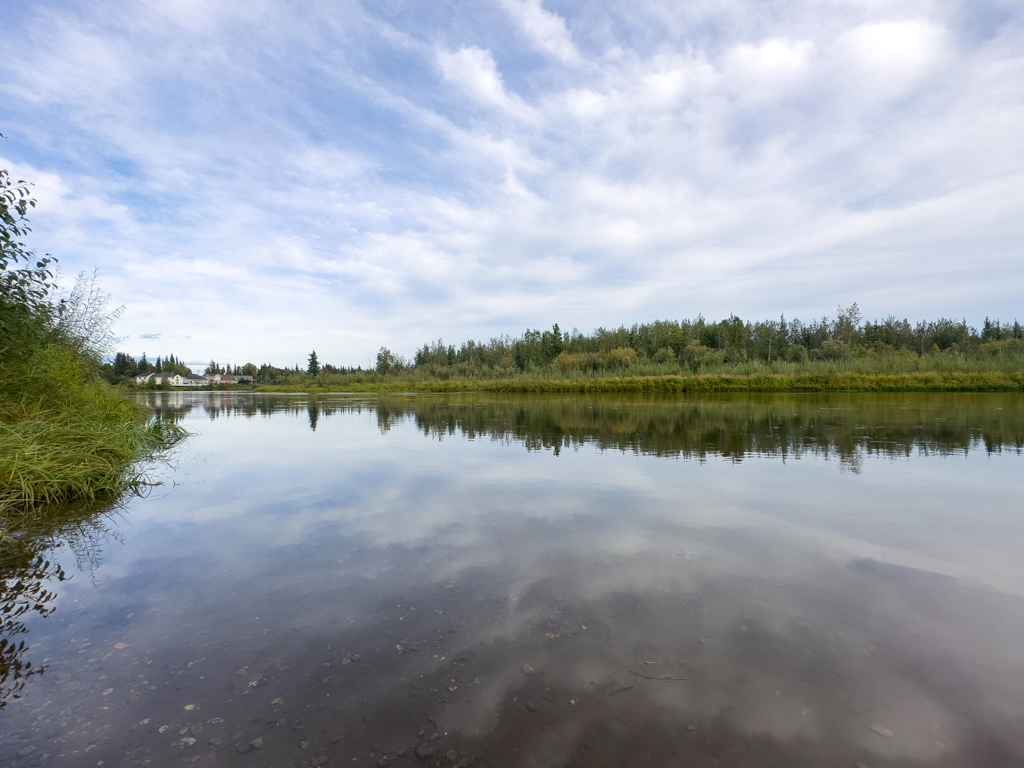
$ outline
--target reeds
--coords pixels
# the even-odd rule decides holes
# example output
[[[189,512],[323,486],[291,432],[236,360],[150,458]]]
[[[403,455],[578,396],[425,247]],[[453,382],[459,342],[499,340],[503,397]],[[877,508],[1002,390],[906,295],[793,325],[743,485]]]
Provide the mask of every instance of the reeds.
[[[170,422],[151,419],[136,401],[96,378],[92,359],[73,348],[55,341],[0,371],[0,534],[18,527],[13,520],[19,516],[32,514],[46,505],[116,497],[145,483],[139,461],[152,457],[181,438],[183,430]]]
[[[388,391],[611,392],[697,392],[760,391],[765,392],[844,391],[1022,391],[1021,378],[1024,373],[1024,343],[1013,339],[983,345],[971,355],[956,351],[919,354],[905,351],[888,354],[865,354],[840,360],[775,360],[770,363],[760,360],[727,361],[719,357],[692,364],[635,358],[617,369],[580,370],[554,364],[520,370],[514,366],[499,368],[462,363],[445,366],[426,365],[385,374],[370,370],[343,374],[320,373],[315,376],[297,372],[273,384],[258,387],[264,391]]]
[[[259,391],[282,392],[313,391],[390,392],[464,392],[469,391],[522,393],[539,392],[564,393],[635,392],[656,393],[795,392],[1024,392],[1024,372],[1009,373],[997,371],[975,372],[971,371],[906,373],[896,374],[827,371],[789,374],[775,373],[735,374],[583,376],[569,377],[552,373],[545,377],[534,374],[492,379],[456,379],[440,380],[418,376],[396,377],[372,376],[359,381],[355,376],[282,386],[261,386]]]

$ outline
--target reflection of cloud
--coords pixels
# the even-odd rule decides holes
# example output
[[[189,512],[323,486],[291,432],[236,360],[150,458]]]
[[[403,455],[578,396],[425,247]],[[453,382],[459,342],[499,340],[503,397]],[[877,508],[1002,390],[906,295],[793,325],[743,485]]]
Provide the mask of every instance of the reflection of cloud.
[[[1024,566],[1007,550],[967,546],[955,536],[915,536],[942,505],[965,504],[990,481],[971,472],[926,463],[919,471],[923,486],[888,487],[895,466],[890,455],[873,461],[855,496],[829,502],[837,520],[873,519],[874,525],[823,525],[819,499],[829,497],[834,467],[810,454],[778,473],[780,457],[746,456],[742,464],[713,463],[639,462],[623,454],[598,452],[584,444],[554,460],[536,452],[510,463],[495,460],[491,452],[522,451],[518,444],[492,443],[484,454],[472,443],[437,430],[427,441],[419,431],[428,422],[414,422],[400,406],[386,404],[394,420],[386,434],[379,431],[378,417],[385,405],[372,398],[337,399],[334,406],[344,409],[332,416],[330,398],[324,401],[316,435],[346,448],[345,473],[337,476],[309,455],[307,402],[301,397],[172,393],[157,396],[165,403],[198,403],[185,422],[223,442],[241,434],[258,435],[272,447],[274,467],[290,479],[284,488],[262,471],[251,477],[244,462],[226,465],[225,474],[210,470],[220,483],[237,484],[246,492],[204,501],[184,516],[208,522],[250,515],[256,505],[273,519],[272,534],[277,545],[292,546],[316,526],[341,527],[368,547],[418,549],[443,536],[452,548],[436,578],[479,566],[489,567],[502,557],[500,542],[492,538],[486,521],[495,515],[532,524],[564,526],[577,519],[601,519],[607,534],[586,541],[585,550],[610,562],[656,553],[666,557],[674,547],[688,548],[679,535],[704,537],[718,529],[753,531],[780,547],[797,548],[838,566],[863,558],[982,585],[1010,595],[1024,596]],[[763,563],[706,558],[701,551],[694,556],[709,577],[740,573],[754,579]],[[285,406],[291,409],[265,422],[240,419],[247,404],[264,403],[266,416]],[[794,579],[804,573],[803,561],[795,555],[770,564]],[[531,547],[536,558],[546,558],[564,542],[540,538]],[[634,412],[613,402],[604,415],[611,420],[646,414],[646,405]],[[753,429],[758,414],[739,402],[753,421],[731,424],[730,434]],[[956,479],[956,487],[939,494],[930,483],[940,475]],[[786,497],[788,484],[798,478],[807,488],[797,501]],[[629,527],[637,499],[643,499],[643,529]],[[582,480],[567,487],[558,481],[569,470]],[[812,403],[806,415],[820,426],[824,418]],[[779,432],[781,403],[773,405],[774,431]],[[449,413],[468,421],[467,404]],[[1003,525],[996,505],[991,530]],[[542,402],[532,423],[543,427]],[[855,410],[849,416],[855,424],[866,415]],[[426,412],[428,396],[413,400]],[[897,508],[903,509],[896,524],[888,517]],[[679,495],[678,482],[687,482],[686,495]],[[879,511],[867,518],[865,506]],[[604,591],[599,573],[593,582]]]

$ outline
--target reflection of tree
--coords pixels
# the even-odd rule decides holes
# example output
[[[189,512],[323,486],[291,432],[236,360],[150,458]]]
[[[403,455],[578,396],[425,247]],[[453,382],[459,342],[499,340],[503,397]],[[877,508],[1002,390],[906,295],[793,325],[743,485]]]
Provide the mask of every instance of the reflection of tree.
[[[174,408],[201,407],[210,418],[229,413],[249,418],[277,413],[303,414],[315,430],[321,417],[372,410],[382,434],[409,418],[426,434],[439,438],[457,434],[523,444],[528,450],[552,450],[583,444],[657,456],[703,458],[714,454],[738,461],[749,454],[785,457],[808,453],[841,459],[844,470],[857,472],[865,455],[906,456],[913,451],[944,454],[973,450],[1024,452],[1024,403],[1017,394],[807,394],[807,395],[726,395],[701,397],[590,395],[515,396],[498,394],[379,396],[302,395],[236,393],[160,393],[157,397],[174,398]],[[172,408],[171,398],[157,405]]]
[[[872,395],[734,396],[697,399],[656,397],[514,397],[416,398],[400,403],[380,403],[377,421],[390,425],[400,417],[413,418],[423,433],[439,437],[459,433],[471,438],[486,437],[506,442],[520,442],[529,450],[552,450],[584,444],[641,454],[702,459],[717,455],[736,461],[752,455],[787,457],[808,454],[840,458],[843,469],[858,473],[865,455],[904,456],[914,452],[946,454],[980,450],[991,452],[1024,450],[1024,403],[1018,396]]]
[[[108,523],[112,511],[120,506],[119,501],[109,501],[45,509],[32,516],[6,522],[7,528],[0,528],[0,657],[0,708],[4,707],[9,697],[17,698],[29,677],[44,671],[25,658],[29,647],[23,637],[28,631],[26,621],[33,613],[45,617],[54,611],[56,594],[51,585],[64,581],[68,577],[62,567],[52,560],[54,553],[65,546],[75,558],[78,568],[93,579],[100,563],[102,546],[117,534]]]
[[[18,637],[28,632],[24,622],[26,614],[37,613],[45,617],[55,609],[52,603],[56,595],[44,586],[52,580],[63,581],[65,577],[63,570],[46,559],[43,555],[29,552],[12,552],[17,546],[6,546],[6,539],[0,547],[3,551],[0,557],[0,575],[3,579],[3,590],[0,596],[0,708],[4,707],[9,696],[16,698],[30,676],[41,673],[43,668],[34,666],[31,661],[25,661],[23,657],[28,648],[26,642]]]

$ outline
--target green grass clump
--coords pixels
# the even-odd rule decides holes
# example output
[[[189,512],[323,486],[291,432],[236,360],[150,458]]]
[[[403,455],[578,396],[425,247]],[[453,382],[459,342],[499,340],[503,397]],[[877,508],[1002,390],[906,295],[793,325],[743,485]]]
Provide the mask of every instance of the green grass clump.
[[[178,441],[183,431],[169,422],[153,420],[137,402],[99,379],[97,359],[61,335],[58,329],[39,326],[36,343],[22,345],[17,353],[8,350],[0,376],[0,533],[20,527],[16,518],[34,514],[47,505],[117,496],[144,483],[139,462]]]

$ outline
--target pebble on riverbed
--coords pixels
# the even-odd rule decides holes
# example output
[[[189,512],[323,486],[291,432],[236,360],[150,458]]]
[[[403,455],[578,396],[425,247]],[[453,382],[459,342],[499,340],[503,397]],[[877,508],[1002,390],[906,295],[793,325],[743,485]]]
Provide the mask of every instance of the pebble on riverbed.
[[[424,742],[415,748],[415,756],[421,759],[426,759],[430,757],[434,754],[434,749]]]

